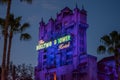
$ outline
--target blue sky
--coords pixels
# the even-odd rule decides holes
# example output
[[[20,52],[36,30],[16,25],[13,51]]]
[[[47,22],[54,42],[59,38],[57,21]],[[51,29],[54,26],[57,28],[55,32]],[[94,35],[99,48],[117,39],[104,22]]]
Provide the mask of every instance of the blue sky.
[[[87,19],[88,21],[89,27],[87,30],[87,53],[98,57],[98,59],[100,59],[104,56],[102,55],[97,55],[96,49],[97,47],[100,43],[100,37],[111,32],[111,31],[116,30],[120,32],[120,0],[34,0],[32,4],[30,5],[29,5],[25,3],[20,3],[19,0],[12,0],[11,14],[12,13],[14,13],[16,17],[19,16],[23,16],[22,21],[21,23],[25,22],[29,22],[31,24],[30,28],[25,31],[29,33],[32,35],[32,40],[30,41],[20,41],[19,38],[19,34],[16,34],[13,39],[13,43],[11,53],[11,60],[16,64],[20,64],[24,63],[28,64],[37,65],[37,59],[38,53],[35,49],[36,46],[38,42],[38,35],[39,21],[40,23],[42,16],[46,24],[51,16],[55,19],[56,18],[56,14],[57,12],[59,13],[63,8],[67,6],[71,9],[73,10],[75,7],[77,2],[78,7],[81,9],[82,5],[84,5],[84,7],[87,11],[88,15]],[[0,63],[1,65],[2,58],[3,42],[3,38],[0,31]],[[3,5],[1,6],[0,7],[0,17],[4,18],[6,13],[6,7],[7,6]]]

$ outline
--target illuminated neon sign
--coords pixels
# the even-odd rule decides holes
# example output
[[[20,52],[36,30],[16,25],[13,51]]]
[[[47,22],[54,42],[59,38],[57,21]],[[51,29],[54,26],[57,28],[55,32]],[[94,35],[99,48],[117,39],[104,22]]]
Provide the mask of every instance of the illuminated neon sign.
[[[36,46],[36,50],[39,50],[50,47],[53,45],[55,45],[60,44],[59,46],[59,49],[61,49],[69,47],[70,43],[63,45],[65,44],[61,44],[62,43],[69,41],[70,41],[70,35],[68,35],[63,37],[62,37],[52,41],[46,42],[45,42],[42,40],[40,40],[38,45]]]
[[[59,46],[59,50],[62,49],[66,48],[70,46],[70,42],[66,43],[68,44],[60,44]]]

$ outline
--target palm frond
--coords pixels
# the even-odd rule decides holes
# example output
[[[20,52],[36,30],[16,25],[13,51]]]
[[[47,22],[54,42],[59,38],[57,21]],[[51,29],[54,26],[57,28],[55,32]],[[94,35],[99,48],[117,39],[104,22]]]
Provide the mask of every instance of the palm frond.
[[[20,22],[22,18],[20,15],[19,17],[15,18],[14,23],[13,31],[14,30],[18,30],[21,25]]]
[[[106,36],[101,37],[101,41],[107,46],[111,45],[111,40],[109,36],[108,35],[104,35]]]
[[[14,14],[10,14],[9,19],[9,25],[14,26]]]
[[[97,53],[105,53],[106,49],[107,48],[103,45],[100,45],[97,49]]]
[[[5,35],[5,30],[2,30],[2,35]]]
[[[0,23],[1,29],[3,29],[5,25],[5,19],[0,18]]]
[[[19,33],[19,29],[18,28],[14,28],[13,31],[14,35],[15,34]]]
[[[0,0],[0,4],[7,4],[8,0]]]
[[[117,49],[120,49],[120,33],[116,32],[118,31],[113,31],[108,35],[103,35],[105,36],[101,37],[102,45],[101,45],[97,48],[97,52],[100,53],[104,53],[106,50],[108,53],[112,53],[116,54],[117,52],[116,53]]]
[[[111,47],[108,47],[107,52],[111,54],[112,53],[114,53],[114,49],[111,45]]]
[[[5,33],[5,26],[4,28],[5,24],[5,19],[0,18],[0,30],[3,36]]]
[[[118,44],[119,36],[118,32],[116,31],[112,31],[110,34],[111,39],[113,43]]]
[[[30,34],[26,33],[23,33],[22,35],[21,33],[20,40],[30,40],[31,38]]]
[[[22,32],[27,29],[30,25],[29,23],[25,23],[21,26],[20,31]]]
[[[20,22],[22,18],[22,16],[20,16],[16,18],[15,19],[16,22]]]
[[[12,17],[10,19],[10,23],[11,31],[15,32],[20,31],[17,29],[21,26],[20,22],[22,17],[20,16],[16,18]]]
[[[22,16],[19,16],[15,18],[14,21],[16,23],[20,23],[20,22],[22,18]]]

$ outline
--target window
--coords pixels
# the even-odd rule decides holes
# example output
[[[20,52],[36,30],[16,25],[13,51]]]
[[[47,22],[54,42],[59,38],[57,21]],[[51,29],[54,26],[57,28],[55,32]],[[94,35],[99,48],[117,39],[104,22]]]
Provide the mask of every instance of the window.
[[[56,29],[57,31],[61,29],[61,27],[62,29],[61,24],[57,24],[55,27],[55,31]]]
[[[44,53],[48,52],[47,51],[47,49],[44,49]]]
[[[45,55],[43,55],[43,59],[46,59],[48,57]]]
[[[67,60],[72,59],[72,54],[67,54],[66,58]]]
[[[66,64],[68,65],[73,63],[73,61],[72,60],[68,60]]]
[[[69,33],[71,32],[72,29],[73,31],[74,25],[70,25],[72,26],[67,26],[65,30]]]
[[[47,64],[45,60],[43,63],[43,68],[45,68]]]

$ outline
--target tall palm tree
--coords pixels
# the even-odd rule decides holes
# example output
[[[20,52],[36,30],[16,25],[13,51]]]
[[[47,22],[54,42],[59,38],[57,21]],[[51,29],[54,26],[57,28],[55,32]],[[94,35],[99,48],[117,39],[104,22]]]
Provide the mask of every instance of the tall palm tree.
[[[4,39],[4,43],[3,52],[2,65],[2,69],[1,80],[5,80],[5,69],[6,59],[6,55],[7,45],[7,41],[8,31],[7,33],[8,29],[8,21],[10,13],[11,1],[12,0],[0,0],[0,3],[4,3],[8,2],[7,5],[7,10],[5,23],[4,30],[5,28],[4,33],[5,31]]]
[[[98,53],[105,53],[107,51],[109,53],[113,53],[114,54],[114,58],[116,67],[116,71],[118,75],[118,80],[120,80],[120,70],[119,72],[120,66],[120,50],[119,52],[120,48],[120,33],[119,33],[116,31],[112,31],[109,35],[105,35],[102,37],[100,38],[102,39],[100,39],[102,43],[97,49]]]
[[[7,41],[9,41],[8,44],[7,59],[7,63],[6,66],[7,64],[6,69],[6,77],[9,70],[10,58],[11,47],[12,45],[12,40],[15,32],[15,35],[17,33],[21,33],[20,40],[27,40],[31,39],[31,36],[27,33],[23,33],[28,27],[29,29],[29,24],[28,23],[20,24],[20,22],[22,17],[20,17],[14,18],[14,15],[10,15],[9,23],[9,27],[7,28],[9,28],[8,35],[9,40]],[[6,20],[0,18],[1,23],[0,21],[1,25],[4,25],[4,21]],[[4,27],[2,27],[3,31],[4,29]],[[4,35],[4,30],[3,32]]]
[[[5,26],[4,25],[5,28],[4,33],[5,31],[4,39],[4,43],[3,52],[2,65],[2,69],[1,80],[5,80],[5,71],[6,57],[7,43],[8,32],[6,31],[8,31],[8,27],[9,21],[8,20],[10,15],[11,5],[11,1],[13,0],[0,0],[0,4],[8,3],[7,4],[7,11],[6,15]],[[32,1],[33,0],[20,0],[18,1],[30,3],[31,5]]]

